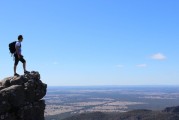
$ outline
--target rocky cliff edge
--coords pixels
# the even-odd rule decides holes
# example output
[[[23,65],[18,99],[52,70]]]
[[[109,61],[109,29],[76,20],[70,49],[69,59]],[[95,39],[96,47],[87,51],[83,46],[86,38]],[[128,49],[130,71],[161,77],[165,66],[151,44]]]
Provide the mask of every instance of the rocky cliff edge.
[[[40,75],[39,73],[35,71],[31,71],[30,73],[26,74],[16,77],[7,77],[0,81],[0,120],[44,120],[45,101],[41,99],[46,95],[47,84],[44,84],[40,79]]]

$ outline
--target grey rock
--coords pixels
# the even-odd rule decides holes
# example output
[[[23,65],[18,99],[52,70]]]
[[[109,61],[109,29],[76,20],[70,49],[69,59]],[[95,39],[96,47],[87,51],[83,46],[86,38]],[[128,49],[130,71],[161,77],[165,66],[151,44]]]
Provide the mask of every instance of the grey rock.
[[[16,107],[22,105],[24,102],[25,93],[23,87],[24,86],[18,85],[13,85],[11,86],[6,88],[0,91],[0,95],[4,96],[2,97],[5,98],[6,102],[7,102],[13,106],[14,107]]]
[[[4,78],[4,79],[0,81],[0,85],[3,87],[9,87],[10,85],[10,79],[11,81],[12,77],[6,77],[8,78]]]
[[[18,77],[7,77],[0,81],[0,120],[44,120],[45,101],[44,100],[40,100],[46,95],[47,84],[43,83],[40,79],[40,75],[39,72],[33,71],[32,72],[22,75]]]
[[[23,76],[18,76],[20,77],[14,77],[10,79],[10,85],[23,85],[24,81],[25,83]]]

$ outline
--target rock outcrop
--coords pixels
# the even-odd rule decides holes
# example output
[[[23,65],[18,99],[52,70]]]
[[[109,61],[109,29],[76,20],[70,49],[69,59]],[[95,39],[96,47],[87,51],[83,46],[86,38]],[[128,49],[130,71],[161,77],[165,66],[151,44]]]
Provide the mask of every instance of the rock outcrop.
[[[43,83],[40,79],[40,74],[37,72],[33,71],[29,73],[22,75],[18,77],[8,77],[0,81],[0,120],[44,120],[45,101],[41,99],[46,95],[46,93],[47,85]]]

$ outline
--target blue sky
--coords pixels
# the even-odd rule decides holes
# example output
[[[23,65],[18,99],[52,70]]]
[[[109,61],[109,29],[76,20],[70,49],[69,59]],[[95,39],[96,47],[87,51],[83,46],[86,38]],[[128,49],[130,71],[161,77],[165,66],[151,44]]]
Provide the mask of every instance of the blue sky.
[[[20,0],[13,1],[9,0],[0,1],[0,42],[0,53],[1,57],[0,62],[0,66],[1,70],[0,75],[0,79],[13,75],[13,66],[14,62],[8,51],[8,44],[12,41],[17,40],[17,36],[21,33],[24,37],[24,40],[22,44],[22,54],[24,55],[27,62],[27,69],[30,71],[34,70],[40,72],[42,81],[46,83],[50,86],[74,86],[105,85],[179,85],[179,53],[179,14],[179,1],[177,0],[92,0],[32,0],[28,1]],[[19,63],[17,73],[22,74],[23,72],[21,63]]]

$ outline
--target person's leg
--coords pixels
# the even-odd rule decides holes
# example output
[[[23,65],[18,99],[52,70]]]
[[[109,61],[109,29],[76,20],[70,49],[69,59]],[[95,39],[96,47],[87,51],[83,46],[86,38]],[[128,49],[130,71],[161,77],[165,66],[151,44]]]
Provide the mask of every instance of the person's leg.
[[[26,62],[24,62],[23,65],[24,73],[26,70]]]
[[[16,73],[17,66],[19,61],[18,57],[15,53],[14,55],[15,59],[14,68],[14,76],[18,76],[20,75]]]
[[[20,60],[23,64],[23,67],[24,73],[28,73],[30,72],[26,70],[26,61],[23,57],[23,55],[20,59]]]
[[[15,76],[17,66],[14,64],[14,74]]]

